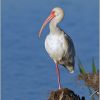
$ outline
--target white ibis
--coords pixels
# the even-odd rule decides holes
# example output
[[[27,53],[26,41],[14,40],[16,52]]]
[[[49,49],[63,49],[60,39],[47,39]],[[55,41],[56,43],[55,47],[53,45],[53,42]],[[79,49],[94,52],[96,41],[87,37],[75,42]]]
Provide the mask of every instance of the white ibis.
[[[61,89],[60,76],[59,67],[58,69],[58,64],[60,64],[64,66],[66,68],[67,68],[70,73],[73,73],[74,71],[74,65],[75,61],[74,59],[75,55],[75,51],[72,39],[71,39],[69,35],[68,37],[68,33],[67,35],[63,30],[58,27],[58,23],[63,19],[64,15],[64,13],[62,9],[58,7],[54,8],[51,12],[49,16],[44,22],[39,32],[39,38],[41,34],[42,32],[42,31],[48,22],[50,22],[49,26],[50,28],[50,32],[47,36],[45,40],[45,48],[50,57],[53,59],[56,65],[56,70],[58,78],[58,81],[59,89]]]

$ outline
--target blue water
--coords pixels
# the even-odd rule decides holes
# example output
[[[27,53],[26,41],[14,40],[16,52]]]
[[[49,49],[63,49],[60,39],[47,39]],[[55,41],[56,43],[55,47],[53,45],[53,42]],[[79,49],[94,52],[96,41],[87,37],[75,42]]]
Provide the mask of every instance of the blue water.
[[[65,15],[64,20],[59,24],[62,29],[66,32],[68,32],[72,39],[73,39],[76,51],[76,60],[75,73],[73,74],[69,74],[66,69],[60,66],[61,77],[61,81],[63,86],[71,89],[81,96],[85,96],[86,100],[90,100],[89,96],[89,92],[86,86],[85,86],[83,82],[79,82],[76,77],[79,73],[79,72],[77,64],[77,57],[79,57],[84,65],[86,70],[91,73],[91,61],[93,56],[98,70],[98,59],[99,31],[99,27],[98,23],[99,17],[98,12],[99,6],[98,0],[15,0],[2,0],[2,33],[1,37],[2,41],[2,50],[2,64],[1,62],[2,68],[2,100],[47,100],[51,90],[55,90],[58,88],[56,72],[54,63],[53,62],[46,52],[44,46],[44,41],[46,36],[49,32],[49,30],[48,26],[45,28],[40,39],[38,37],[38,33],[41,26],[46,17],[48,16],[52,8],[59,6],[63,8],[64,9]]]

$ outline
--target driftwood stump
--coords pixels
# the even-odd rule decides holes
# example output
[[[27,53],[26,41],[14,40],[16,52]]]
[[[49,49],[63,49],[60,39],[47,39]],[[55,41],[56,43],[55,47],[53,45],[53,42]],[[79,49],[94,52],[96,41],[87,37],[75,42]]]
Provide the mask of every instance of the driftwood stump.
[[[67,88],[65,88],[55,91],[51,91],[51,93],[48,100],[85,100],[85,97],[80,98],[79,95],[77,95],[71,90]]]

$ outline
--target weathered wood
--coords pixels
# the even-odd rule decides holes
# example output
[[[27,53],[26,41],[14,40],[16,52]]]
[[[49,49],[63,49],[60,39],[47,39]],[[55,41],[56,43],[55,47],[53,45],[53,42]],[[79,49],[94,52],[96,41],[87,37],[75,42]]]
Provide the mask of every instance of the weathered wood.
[[[55,91],[51,91],[50,95],[48,100],[85,100],[85,97],[80,98],[79,95],[77,95],[71,90],[67,88],[62,88],[62,89]]]

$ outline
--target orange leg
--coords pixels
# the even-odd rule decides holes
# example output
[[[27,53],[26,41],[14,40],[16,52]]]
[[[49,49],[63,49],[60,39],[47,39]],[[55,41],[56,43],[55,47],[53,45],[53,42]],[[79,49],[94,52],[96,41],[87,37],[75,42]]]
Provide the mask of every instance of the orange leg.
[[[58,78],[58,81],[59,89],[61,89],[60,77],[60,71],[59,70],[57,62],[56,64],[56,70]]]

